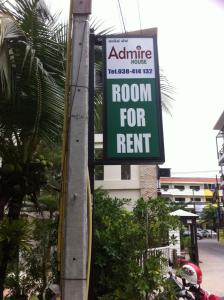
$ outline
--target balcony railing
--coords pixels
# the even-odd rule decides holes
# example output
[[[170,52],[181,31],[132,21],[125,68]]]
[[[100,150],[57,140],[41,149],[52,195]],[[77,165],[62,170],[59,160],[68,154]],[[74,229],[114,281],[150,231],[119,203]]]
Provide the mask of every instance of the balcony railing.
[[[144,254],[142,254],[139,260],[139,264],[143,269],[146,262],[146,260],[153,256],[157,256],[159,255],[161,260],[160,263],[160,271],[164,274],[166,274],[168,272],[169,268],[169,262],[170,258],[172,261],[173,250],[169,246],[165,246],[165,247],[154,248],[148,249],[147,250]]]
[[[224,163],[224,143],[221,148],[221,149],[218,150],[218,158],[219,164],[222,163]]]
[[[224,165],[224,129],[222,130],[220,130],[216,137],[216,141],[217,153],[218,161],[219,165]]]

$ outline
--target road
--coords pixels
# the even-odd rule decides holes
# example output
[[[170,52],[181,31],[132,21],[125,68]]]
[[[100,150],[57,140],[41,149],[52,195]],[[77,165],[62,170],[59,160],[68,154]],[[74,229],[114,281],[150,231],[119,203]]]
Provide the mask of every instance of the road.
[[[219,244],[216,239],[207,239],[198,240],[199,255],[200,267],[202,270],[203,275],[202,282],[202,288],[203,288],[219,296],[224,297],[224,245]]]

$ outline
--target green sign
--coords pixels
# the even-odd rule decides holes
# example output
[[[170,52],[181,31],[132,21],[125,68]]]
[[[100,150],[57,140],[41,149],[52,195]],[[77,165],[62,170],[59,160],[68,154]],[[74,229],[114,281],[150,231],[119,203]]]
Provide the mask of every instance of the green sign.
[[[164,162],[164,154],[161,109],[159,81],[158,62],[156,47],[156,37],[110,37],[105,38],[104,46],[105,60],[104,106],[104,148],[105,160],[110,160],[118,163],[122,161],[133,163],[138,163],[141,161]]]

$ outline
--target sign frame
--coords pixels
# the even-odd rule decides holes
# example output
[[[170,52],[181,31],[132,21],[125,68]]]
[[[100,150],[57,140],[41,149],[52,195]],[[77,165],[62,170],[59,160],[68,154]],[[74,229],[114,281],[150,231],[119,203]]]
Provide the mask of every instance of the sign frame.
[[[158,50],[157,41],[157,34],[156,33],[149,35],[141,35],[137,34],[131,35],[123,35],[119,34],[102,36],[103,56],[103,61],[104,65],[103,70],[103,161],[102,159],[103,164],[108,164],[112,165],[117,164],[121,165],[122,164],[161,164],[165,162],[164,144],[163,133],[162,109],[161,104],[160,80],[159,73]],[[157,156],[153,156],[143,157],[124,157],[126,156],[118,157],[112,157],[108,155],[108,141],[109,137],[107,133],[108,133],[107,110],[108,112],[107,93],[107,71],[106,48],[106,42],[108,38],[116,39],[116,38],[120,39],[147,38],[152,39],[153,43],[154,66],[155,70],[155,89],[156,93],[154,101],[155,101],[158,136],[158,143],[159,153]],[[101,164],[100,160],[97,164]]]

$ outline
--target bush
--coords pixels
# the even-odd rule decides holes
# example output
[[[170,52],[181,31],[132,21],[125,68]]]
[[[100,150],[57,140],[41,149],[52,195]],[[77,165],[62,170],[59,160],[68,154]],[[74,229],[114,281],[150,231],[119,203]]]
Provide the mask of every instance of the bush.
[[[163,276],[161,268],[161,263],[167,263],[161,257],[160,252],[156,255],[148,257],[144,254],[148,248],[161,246],[168,243],[168,229],[176,223],[175,219],[169,215],[169,210],[166,202],[162,199],[158,199],[147,201],[140,199],[135,206],[133,212],[127,211],[124,207],[128,202],[128,200],[114,199],[111,198],[105,193],[99,190],[95,194],[94,219],[94,299],[107,300],[128,300],[133,300],[150,299],[151,296],[162,287],[168,284]],[[143,254],[144,259],[144,263],[140,265],[139,261]],[[160,299],[158,294],[157,299]]]

